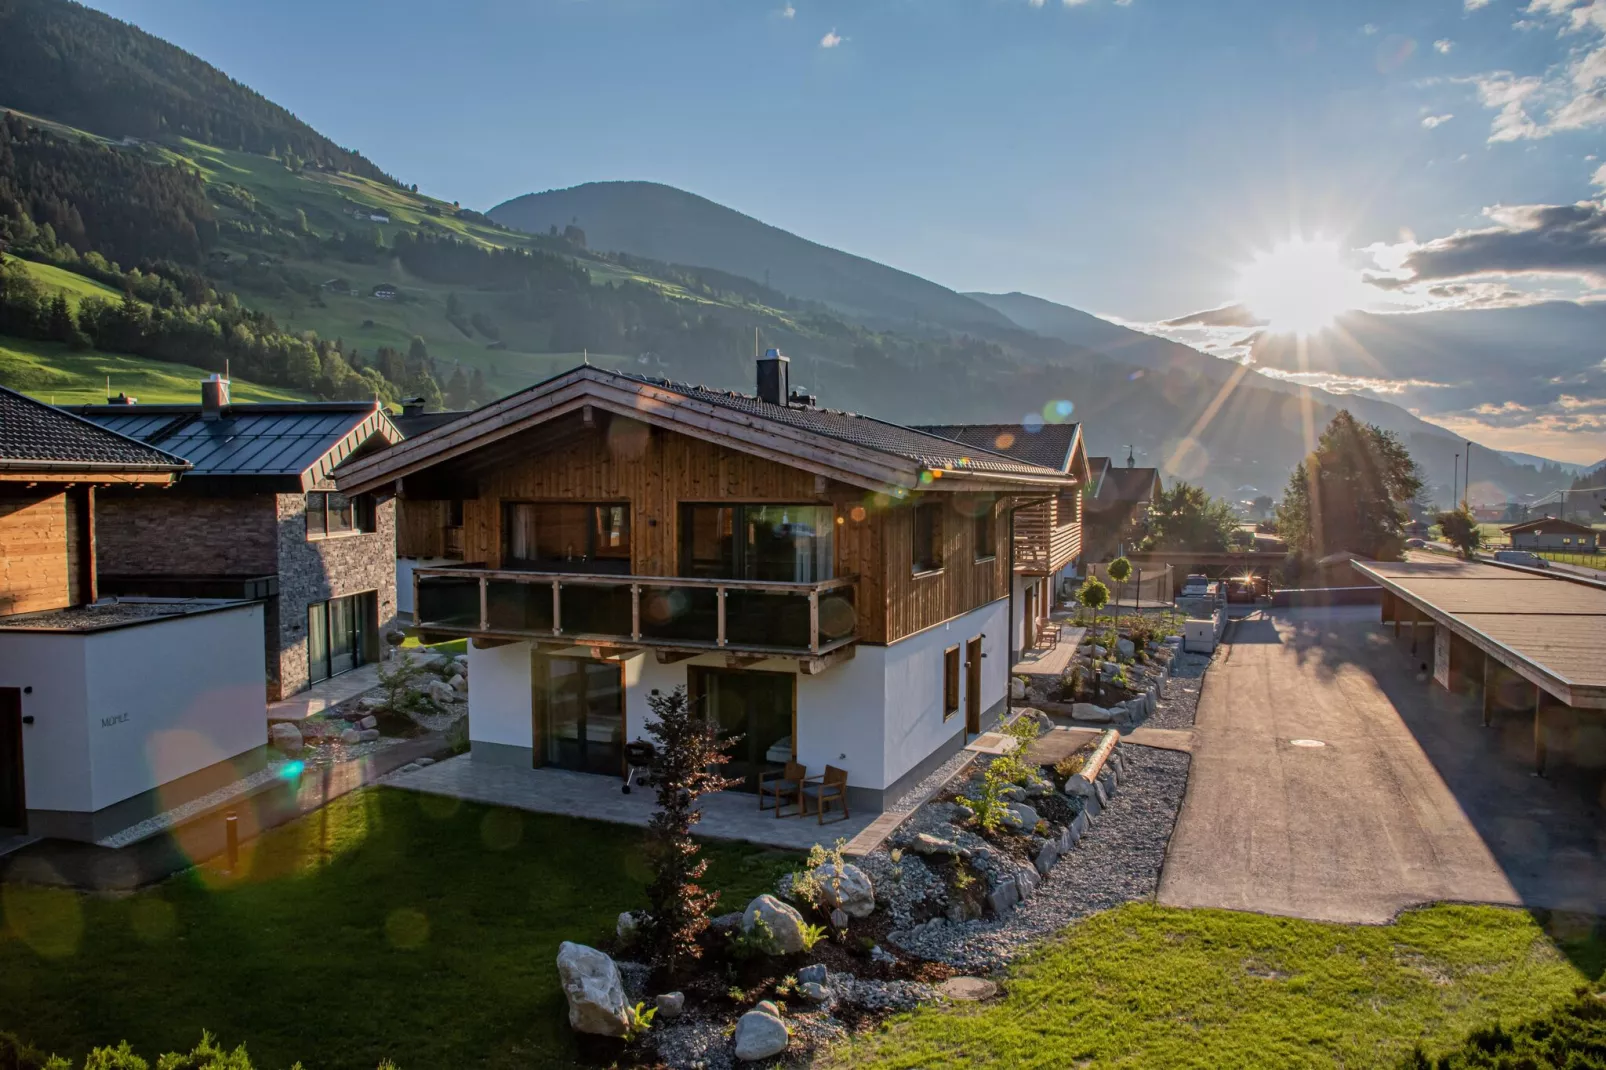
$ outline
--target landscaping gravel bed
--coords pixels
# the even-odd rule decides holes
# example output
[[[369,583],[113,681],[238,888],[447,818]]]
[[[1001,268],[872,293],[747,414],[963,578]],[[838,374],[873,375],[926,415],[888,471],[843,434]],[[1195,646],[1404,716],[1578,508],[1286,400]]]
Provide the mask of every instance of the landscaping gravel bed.
[[[1170,729],[1183,729],[1193,727],[1204,675],[1212,660],[1206,655],[1179,652],[1172,664],[1172,675],[1165,683],[1153,714],[1135,723],[1134,727]]]
[[[1002,920],[922,927],[917,933],[901,934],[898,945],[923,957],[946,962],[968,972],[986,973],[1000,968],[1077,918],[1127,902],[1151,898],[1157,889],[1161,867],[1186,786],[1190,758],[1186,754],[1126,744],[1122,747],[1126,768],[1119,791],[1079,843],[1056,865],[1034,894]],[[950,825],[943,833],[952,837],[955,828]]]
[[[922,803],[925,799],[953,778],[964,765],[975,758],[975,753],[962,748],[924,779],[912,787],[894,803],[886,807],[887,810],[904,811],[912,810]]]

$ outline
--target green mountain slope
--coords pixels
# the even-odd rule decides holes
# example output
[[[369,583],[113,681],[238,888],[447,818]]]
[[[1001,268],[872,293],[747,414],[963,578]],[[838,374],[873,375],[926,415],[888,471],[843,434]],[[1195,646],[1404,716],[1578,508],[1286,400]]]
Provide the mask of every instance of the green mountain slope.
[[[145,403],[193,403],[199,400],[199,381],[211,372],[201,368],[116,354],[72,350],[59,343],[31,341],[0,336],[0,383],[53,404],[97,404],[122,392]],[[237,401],[249,402],[308,399],[302,392],[261,386],[235,376],[230,395]]]
[[[798,298],[821,302],[860,320],[887,326],[938,325],[953,330],[1007,327],[1007,320],[979,303],[929,281],[870,260],[817,244],[691,193],[656,183],[634,181],[589,183],[567,189],[524,195],[490,209],[490,218],[533,234],[578,227],[590,248],[627,253],[666,262],[708,267],[755,280]]]
[[[57,0],[0,0],[0,103],[115,138],[188,137],[265,154],[288,151],[305,160],[382,180],[385,174],[359,154],[340,147],[280,107],[191,54],[126,23],[79,4]]]

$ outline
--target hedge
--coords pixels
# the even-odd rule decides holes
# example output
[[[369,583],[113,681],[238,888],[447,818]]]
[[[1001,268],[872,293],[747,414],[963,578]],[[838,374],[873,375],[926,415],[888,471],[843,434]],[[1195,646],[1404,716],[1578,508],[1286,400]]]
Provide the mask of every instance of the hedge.
[[[203,1032],[200,1043],[189,1053],[169,1053],[159,1056],[153,1064],[134,1052],[125,1040],[116,1047],[103,1047],[92,1050],[81,1065],[82,1070],[256,1070],[243,1045],[230,1052],[220,1047],[209,1034]],[[11,1034],[0,1032],[0,1070],[75,1070],[80,1065],[55,1055],[46,1056]],[[389,1060],[381,1063],[377,1070],[397,1070]],[[299,1061],[290,1070],[302,1070]]]
[[[1401,1070],[1606,1070],[1606,1002],[1582,988],[1566,1003],[1544,1015],[1507,1029],[1497,1024],[1471,1032],[1458,1048],[1430,1060],[1419,1048],[1401,1064]]]

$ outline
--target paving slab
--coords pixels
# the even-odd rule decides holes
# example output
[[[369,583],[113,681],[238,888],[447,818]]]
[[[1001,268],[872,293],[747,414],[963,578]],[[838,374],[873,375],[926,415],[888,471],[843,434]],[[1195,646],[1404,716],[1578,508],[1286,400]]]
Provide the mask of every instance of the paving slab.
[[[1159,887],[1158,900],[1166,905],[1239,909],[1343,922],[1385,922],[1405,907],[1432,901],[1472,901],[1606,913],[1606,844],[1598,774],[1563,768],[1548,780],[1531,776],[1531,715],[1500,714],[1493,728],[1482,728],[1479,702],[1419,679],[1419,665],[1379,622],[1376,606],[1278,610],[1237,623],[1228,648],[1206,676],[1197,714],[1190,783]]]

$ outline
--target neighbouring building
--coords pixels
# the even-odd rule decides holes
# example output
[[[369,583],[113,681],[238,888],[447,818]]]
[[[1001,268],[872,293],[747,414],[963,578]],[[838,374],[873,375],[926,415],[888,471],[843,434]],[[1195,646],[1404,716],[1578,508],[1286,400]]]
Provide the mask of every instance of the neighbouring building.
[[[1599,547],[1599,532],[1594,528],[1568,520],[1547,516],[1523,523],[1507,526],[1501,529],[1509,538],[1513,549],[1536,551],[1565,551],[1579,553],[1595,553]]]
[[[1009,513],[1009,534],[1013,537],[1016,610],[1013,641],[1018,649],[1038,645],[1041,631],[1059,627],[1049,619],[1063,578],[1072,573],[1082,553],[1083,489],[1090,484],[1090,472],[1079,423],[1048,424],[1042,423],[1029,426],[1016,424],[920,425],[920,430],[1058,471],[1073,481],[1052,494],[1018,502]]]
[[[1090,481],[1084,502],[1083,525],[1083,555],[1086,562],[1103,562],[1131,550],[1130,541],[1137,528],[1147,520],[1150,511],[1159,499],[1161,484],[1158,469],[1137,467],[1130,452],[1123,467],[1115,466],[1108,457],[1089,457]]]
[[[267,729],[261,679],[264,608],[260,602],[198,599],[99,599],[96,551],[109,530],[100,503],[120,492],[163,501],[189,466],[183,459],[0,387],[0,840],[10,833],[96,840],[225,785],[263,762]]]
[[[300,402],[232,404],[226,378],[203,381],[200,404],[123,404],[83,407],[78,411],[100,425],[182,457],[192,465],[184,480],[170,494],[107,493],[101,505],[105,526],[100,545],[103,587],[113,593],[155,596],[261,597],[267,600],[266,675],[268,698],[278,699],[381,656],[380,636],[396,615],[394,506],[371,495],[349,496],[338,491],[332,478],[337,466],[399,442],[401,437],[378,402]]]
[[[400,498],[396,500],[396,535],[397,615],[410,622],[414,611],[412,573],[416,567],[438,567],[463,561],[463,501],[461,496],[445,499]],[[423,398],[408,398],[403,400],[401,413],[391,418],[403,438],[414,438],[465,415],[466,411],[449,410],[425,412]]]
[[[591,367],[579,367],[340,468],[336,482],[347,495],[396,494],[407,503],[461,501],[461,564],[413,569],[417,629],[427,638],[469,637],[471,760],[621,774],[626,741],[644,737],[651,693],[684,685],[735,748],[727,772],[750,790],[761,775],[794,758],[818,776],[828,763],[847,770],[851,805],[880,810],[994,720],[1007,704],[1011,660],[1009,510],[1056,495],[1074,483],[1064,470],[851,413],[820,409],[789,391],[787,359],[773,352],[758,362],[758,394],[729,393]]]

